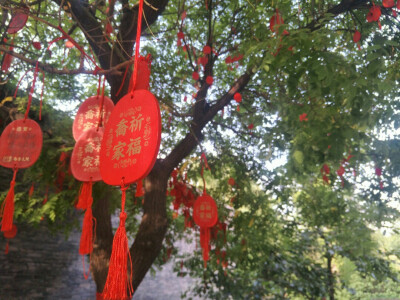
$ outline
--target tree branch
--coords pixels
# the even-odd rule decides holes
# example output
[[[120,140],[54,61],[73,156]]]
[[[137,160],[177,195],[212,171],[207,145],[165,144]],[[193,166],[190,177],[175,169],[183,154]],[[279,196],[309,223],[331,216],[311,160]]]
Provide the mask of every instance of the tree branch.
[[[332,8],[328,9],[327,13],[336,16],[349,11],[360,8],[365,8],[369,7],[368,3],[370,2],[367,0],[342,0],[338,5],[332,7]],[[325,21],[323,21],[324,15],[323,15],[309,23],[306,27],[312,31],[314,31],[320,29],[325,23]]]
[[[196,123],[192,123],[192,133],[188,133],[185,138],[180,141],[177,145],[171,152],[163,161],[163,163],[169,174],[183,159],[191,153],[198,144],[198,140],[201,140],[202,138],[201,130],[211,121],[220,110],[229,104],[233,97],[236,92],[240,92],[249,82],[253,74],[254,74],[252,70],[249,70],[240,77],[233,85],[228,92],[221,96],[213,106],[211,106],[209,110],[198,119]]]
[[[109,69],[105,70],[86,70],[84,67],[72,70],[54,68],[53,66],[39,62],[38,65],[40,69],[46,72],[54,74],[63,75],[91,74],[108,75],[121,75],[124,73],[118,70],[133,63],[133,61],[126,61]],[[0,51],[7,53],[33,66],[37,65],[36,64],[37,60],[28,58],[23,55],[10,50],[0,45]]]

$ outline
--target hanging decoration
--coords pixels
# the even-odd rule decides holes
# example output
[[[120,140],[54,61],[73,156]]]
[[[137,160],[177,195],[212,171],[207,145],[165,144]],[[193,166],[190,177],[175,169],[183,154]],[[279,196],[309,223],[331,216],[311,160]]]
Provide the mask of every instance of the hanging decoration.
[[[29,12],[29,8],[25,8],[17,10],[15,14],[13,15],[8,27],[7,32],[9,34],[14,34],[21,30],[26,24],[28,17]]]
[[[90,180],[94,182],[95,181],[100,181],[102,178],[100,172],[100,152],[101,142],[103,137],[104,129],[101,127],[97,129],[93,128],[85,132],[78,140],[76,144],[72,153],[71,162],[71,170],[73,175],[77,180],[86,182]]]
[[[27,108],[25,114],[24,119],[13,121],[5,128],[0,138],[0,165],[7,168],[14,169],[13,178],[10,185],[10,189],[2,205],[0,214],[2,218],[1,231],[5,232],[12,230],[14,209],[14,189],[16,176],[18,169],[27,168],[33,165],[40,156],[42,145],[42,132],[39,125],[34,121],[27,118],[28,116],[31,104],[36,80],[38,72],[38,64],[37,62],[31,88],[29,94]]]
[[[6,240],[5,254],[7,255],[9,251],[9,240],[14,238],[16,236],[17,232],[17,228],[15,224],[13,224],[11,230],[3,232],[3,234],[7,241]]]
[[[275,14],[271,17],[270,22],[270,30],[275,33],[277,33],[279,30],[280,25],[283,25],[284,23],[284,21],[281,15],[280,14],[278,9],[277,8]],[[284,35],[288,35],[290,33],[286,30],[285,30],[281,33]]]
[[[237,92],[238,93],[235,93],[233,97],[237,104],[237,109],[236,109],[239,113],[240,111],[240,104],[242,101],[242,96],[241,94]]]
[[[360,42],[361,37],[361,33],[357,30],[356,29],[353,35],[353,42],[357,44],[359,50],[361,50],[361,46],[359,40]]]
[[[108,97],[104,96],[105,86],[105,77],[103,80],[103,86],[101,96],[100,91],[101,78],[99,78],[99,83],[97,95],[89,98],[85,101],[79,109],[74,124],[73,131],[74,137],[78,138],[71,157],[71,171],[74,177],[82,183],[76,208],[86,210],[84,217],[80,242],[79,253],[83,255],[91,254],[93,250],[94,235],[96,220],[93,216],[92,211],[92,205],[93,201],[92,192],[92,188],[93,182],[102,180],[100,169],[100,148],[104,133],[103,124],[107,122],[113,108],[113,103]],[[84,278],[88,278],[84,267]],[[84,259],[83,266],[85,266]]]
[[[194,221],[200,228],[200,245],[203,251],[203,255],[204,267],[207,268],[207,261],[209,260],[210,242],[210,228],[216,224],[218,220],[218,210],[215,201],[211,196],[207,194],[206,189],[206,185],[204,177],[204,166],[209,169],[209,168],[205,154],[203,152],[201,159],[205,162],[201,169],[201,176],[203,180],[204,187],[202,195],[197,198],[194,204],[193,209],[193,217]]]
[[[367,21],[370,22],[377,22],[378,24],[379,29],[381,29],[380,17],[381,15],[381,8],[379,5],[375,5],[375,4],[373,1],[372,4],[373,4],[368,13],[366,17]]]
[[[127,215],[125,211],[126,191],[130,184],[141,180],[148,175],[154,165],[158,154],[161,138],[161,118],[159,106],[157,100],[152,93],[145,89],[137,89],[149,86],[143,79],[144,75],[139,71],[141,58],[139,54],[143,7],[143,0],[139,0],[139,4],[135,56],[134,67],[129,92],[118,103],[111,114],[105,130],[100,153],[100,171],[103,179],[107,184],[120,186],[122,191],[120,221],[119,226],[114,236],[113,245],[107,278],[103,292],[103,299],[129,299],[133,293],[132,280],[132,263],[128,247],[125,225]],[[130,264],[130,275],[128,279],[128,256]],[[145,69],[143,72],[149,74]],[[146,62],[148,67],[150,62]]]
[[[139,56],[137,64],[138,72],[135,84],[135,90],[148,90],[150,86],[149,85],[149,81],[151,70],[150,71],[151,61],[151,57],[149,53],[146,57],[140,56]],[[132,79],[129,83],[129,87],[128,90],[132,90],[133,88],[133,82]]]
[[[81,255],[92,254],[94,238],[93,230],[94,230],[93,224],[96,222],[92,214],[92,205],[93,201],[92,194],[92,183],[101,180],[100,167],[100,146],[104,131],[101,126],[97,129],[93,128],[83,134],[78,140],[74,148],[71,159],[71,170],[74,177],[78,180],[83,182],[80,192],[78,204],[76,206],[77,208],[86,210],[85,212],[82,229],[79,252]],[[84,274],[86,279],[88,277]]]
[[[326,164],[324,164],[320,170],[321,174],[322,174],[322,178],[324,182],[325,183],[329,185],[330,183],[329,177],[328,177],[330,173],[330,169],[328,165]]]
[[[1,66],[1,69],[2,73],[7,73],[10,67],[13,60],[13,56],[7,53],[6,53],[4,57],[3,62]],[[13,39],[10,46],[9,47],[10,52],[11,50],[12,52],[14,48],[13,43]]]
[[[185,229],[193,227],[193,221],[191,216],[190,211],[193,207],[195,200],[196,200],[194,192],[194,187],[193,187],[187,183],[187,173],[180,179],[178,179],[179,170],[177,169],[171,173],[172,180],[170,183],[171,190],[168,194],[174,197],[173,203],[173,207],[175,211],[174,214],[175,218],[178,217],[178,211],[181,206],[183,206],[184,224]]]
[[[143,180],[140,180],[137,182],[136,189],[135,197],[140,197],[144,196],[145,192],[144,191],[143,184]]]
[[[103,179],[107,184],[114,185],[120,185],[123,177],[125,183],[130,183],[135,182],[146,177],[154,165],[158,152],[161,139],[161,120],[159,107],[156,98],[148,90],[135,90],[132,94],[128,94],[121,99],[116,106],[110,117],[109,123],[106,127],[100,153],[100,168]]]
[[[86,99],[79,108],[76,116],[73,123],[73,138],[77,141],[82,134],[90,129],[98,127],[99,122],[99,118],[101,118],[104,127],[107,123],[114,107],[112,100],[106,96],[99,96],[99,92],[97,96],[92,96]],[[102,114],[98,115],[100,110],[102,110]]]

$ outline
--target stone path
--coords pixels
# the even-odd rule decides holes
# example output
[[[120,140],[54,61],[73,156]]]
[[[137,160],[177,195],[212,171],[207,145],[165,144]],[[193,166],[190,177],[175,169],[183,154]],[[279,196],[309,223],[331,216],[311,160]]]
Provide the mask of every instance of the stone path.
[[[72,232],[67,240],[62,234],[55,236],[50,234],[44,225],[37,229],[31,229],[26,225],[18,225],[18,235],[10,242],[8,255],[4,255],[5,241],[1,234],[0,243],[0,300],[39,299],[72,299],[80,300],[95,299],[95,285],[91,278],[84,281],[82,259],[78,252],[79,246],[80,232],[76,230]],[[172,271],[172,263],[168,263],[154,277],[148,274],[136,292],[132,300],[173,299],[180,299],[180,295],[193,283],[195,279],[177,277]]]

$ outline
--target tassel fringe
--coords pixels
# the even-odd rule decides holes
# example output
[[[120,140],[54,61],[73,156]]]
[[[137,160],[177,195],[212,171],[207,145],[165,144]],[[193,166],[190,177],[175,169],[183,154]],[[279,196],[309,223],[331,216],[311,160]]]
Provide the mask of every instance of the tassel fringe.
[[[80,191],[78,202],[76,205],[76,208],[79,209],[87,209],[88,205],[89,202],[92,197],[92,181],[87,181],[89,182],[83,182],[81,186]]]
[[[2,212],[2,223],[1,230],[2,232],[9,231],[12,229],[13,222],[14,206],[14,189],[17,170],[15,168],[13,178],[10,184],[10,188],[8,193],[5,199],[3,204],[4,208]]]
[[[127,187],[123,185],[121,187],[122,193],[120,223],[114,237],[112,252],[109,265],[109,270],[104,290],[102,294],[103,298],[109,300],[121,300],[130,299],[133,293],[132,280],[132,263],[128,246],[128,241],[126,233],[125,223],[127,216],[126,212],[124,211],[126,192]],[[131,270],[129,280],[127,275],[128,263],[128,256],[129,258]]]
[[[200,245],[203,251],[203,255],[204,267],[205,269],[207,266],[207,262],[209,259],[209,254],[210,244],[209,246],[210,238],[210,228],[206,227],[201,227],[200,230]]]

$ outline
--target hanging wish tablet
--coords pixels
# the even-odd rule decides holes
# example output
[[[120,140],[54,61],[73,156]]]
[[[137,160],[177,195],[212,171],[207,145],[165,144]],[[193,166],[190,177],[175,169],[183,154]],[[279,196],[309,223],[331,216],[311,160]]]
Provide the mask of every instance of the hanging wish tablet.
[[[105,183],[112,185],[121,185],[122,178],[125,184],[133,183],[146,177],[154,165],[159,149],[161,137],[161,119],[159,106],[157,100],[152,93],[146,90],[136,90],[131,93],[127,93],[117,104],[110,116],[109,122],[106,127],[101,147],[100,158],[100,172]]]
[[[42,132],[38,123],[30,119],[20,119],[12,122],[6,127],[1,136],[0,141],[0,165],[7,168],[16,169],[27,168],[31,166],[36,162],[40,155],[42,147]]]
[[[92,181],[100,181],[102,178],[100,172],[100,152],[101,142],[103,138],[104,129],[101,127],[97,128],[92,128],[82,134],[75,145],[71,158],[71,171],[73,175],[77,180],[85,182]]]
[[[25,26],[28,19],[29,10],[27,7],[22,9],[17,10],[15,14],[13,14],[13,15],[7,30],[7,33],[11,34],[15,34]]]
[[[86,99],[79,108],[76,116],[73,123],[73,138],[77,141],[82,134],[90,129],[98,127],[100,115],[100,111],[102,111],[102,123],[105,127],[109,118],[114,107],[112,100],[106,96],[98,95],[96,96],[92,96]],[[103,100],[103,105],[101,104]],[[104,100],[101,99],[104,98]]]

